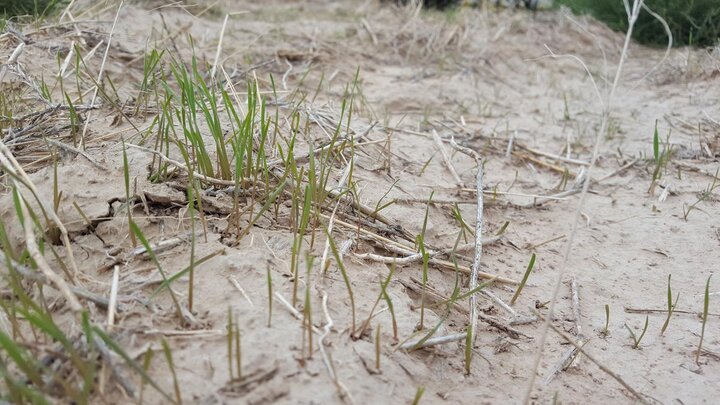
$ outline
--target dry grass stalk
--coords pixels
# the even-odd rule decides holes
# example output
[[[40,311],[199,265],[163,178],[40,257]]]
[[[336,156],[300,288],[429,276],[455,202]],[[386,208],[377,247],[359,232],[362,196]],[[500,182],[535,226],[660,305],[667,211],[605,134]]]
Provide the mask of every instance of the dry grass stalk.
[[[328,336],[332,329],[334,324],[327,307],[328,297],[327,293],[323,290],[321,290],[321,303],[326,322],[323,327],[323,331],[320,335],[318,343],[325,367],[338,392],[338,393],[342,400],[353,405],[354,401],[347,388],[338,378],[330,353],[326,351],[324,339]]]
[[[464,188],[464,184],[461,179],[453,165],[449,155],[443,144],[441,139],[437,132],[433,129],[432,134],[433,139],[443,158],[444,163],[453,177],[456,183],[460,188]]]
[[[25,241],[28,252],[40,270],[49,281],[55,285],[57,289],[61,292],[66,299],[68,304],[73,311],[78,312],[82,311],[83,309],[76,296],[70,289],[65,280],[52,270],[40,251],[35,237],[35,233],[32,218],[29,213],[29,211],[23,198],[19,198],[19,202],[20,208],[24,218]]]

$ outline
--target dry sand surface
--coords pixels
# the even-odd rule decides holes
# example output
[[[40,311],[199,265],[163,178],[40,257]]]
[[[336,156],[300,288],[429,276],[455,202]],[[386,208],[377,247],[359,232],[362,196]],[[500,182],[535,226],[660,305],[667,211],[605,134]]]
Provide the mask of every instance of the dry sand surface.
[[[521,403],[525,398],[542,341],[544,345],[528,402],[710,404],[720,397],[720,278],[710,279],[708,314],[701,354],[697,360],[706,283],[720,263],[719,179],[712,180],[720,165],[720,49],[650,49],[631,43],[604,128],[603,111],[625,40],[598,22],[555,11],[492,10],[422,11],[369,1],[213,1],[206,5],[140,0],[124,3],[107,48],[118,2],[75,2],[61,21],[17,26],[0,36],[0,57],[5,62],[23,40],[25,48],[3,78],[3,127],[4,143],[25,170],[47,208],[57,199],[56,213],[67,229],[78,273],[73,273],[67,246],[46,235],[47,266],[76,288],[108,299],[117,268],[117,302],[113,325],[108,326],[106,305],[79,298],[91,321],[102,326],[139,366],[154,351],[147,374],[174,400],[173,369],[183,402],[207,404],[411,403],[422,386],[421,403]],[[271,135],[264,142],[268,163],[283,158],[295,128],[297,166],[327,177],[326,190],[345,191],[341,176],[351,166],[350,193],[328,195],[312,211],[293,277],[293,253],[305,185],[290,180],[274,201],[270,196],[288,167],[283,160],[269,171],[269,181],[251,179],[234,199],[225,186],[197,180],[201,206],[188,210],[188,171],[177,167],[155,182],[148,178],[159,162],[152,153],[130,146],[126,147],[133,220],[151,243],[164,272],[171,275],[210,254],[216,255],[194,268],[191,310],[187,272],[171,284],[184,315],[180,316],[167,289],[153,296],[163,277],[147,254],[137,253],[128,227],[122,141],[155,150],[161,95],[143,105],[138,99],[145,53],[165,49],[160,65],[173,92],[172,64],[189,67],[194,54],[201,75],[208,78],[213,68],[244,118],[249,81],[265,99]],[[434,332],[434,337],[466,333],[471,306],[468,296],[449,304],[453,291],[468,292],[475,253],[477,161],[467,149],[479,154],[483,171],[482,252],[478,270],[499,278],[477,295],[478,319],[468,374],[465,338],[412,351],[400,347]],[[103,356],[91,400],[96,403],[138,402],[153,403],[168,402],[117,354]],[[68,337],[82,343],[81,317],[51,282],[42,291],[27,278],[24,291],[43,302]],[[59,374],[67,364],[51,339],[34,338],[24,320],[4,314],[2,328],[24,330],[19,340],[38,358],[52,358]],[[5,188],[0,197],[0,214],[14,250],[23,250],[25,237],[3,162]],[[433,253],[423,288],[423,262],[407,260],[397,265],[382,296],[392,257],[403,258],[415,253],[422,234],[427,251]],[[573,346],[533,314],[547,316],[554,305],[553,327],[582,344],[586,353],[562,369],[562,358]],[[228,347],[228,311],[241,334],[241,378]],[[106,78],[92,109],[77,108],[81,122],[73,121],[62,90],[79,106],[90,106],[99,72]],[[329,142],[339,125],[340,142],[315,157],[313,170],[302,155]],[[62,89],[57,75],[74,44],[85,60],[78,74],[75,56],[69,57]],[[507,308],[534,253],[535,266],[517,300]],[[677,304],[664,335],[669,277]],[[656,182],[653,137],[656,122],[662,160]],[[217,154],[204,119],[200,128],[214,166]],[[353,297],[324,231],[329,224]],[[19,187],[31,210],[41,212],[35,199],[24,185]],[[40,101],[44,83],[61,109]],[[220,129],[229,139],[233,130],[222,108]],[[176,144],[161,150],[186,166]],[[459,241],[456,272],[447,252]],[[162,353],[163,338],[172,350],[173,368]],[[595,140],[602,129],[596,163],[590,168]],[[647,320],[647,331],[635,348],[629,329],[639,337]],[[176,140],[186,142],[176,115]],[[272,280],[272,319],[269,302],[268,273]],[[49,399],[63,390],[47,388]],[[295,287],[294,318],[289,308]]]

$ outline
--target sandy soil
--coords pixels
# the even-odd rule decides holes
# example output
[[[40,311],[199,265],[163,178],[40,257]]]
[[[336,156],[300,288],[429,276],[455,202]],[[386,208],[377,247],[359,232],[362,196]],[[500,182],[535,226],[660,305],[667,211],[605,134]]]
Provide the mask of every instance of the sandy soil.
[[[455,12],[423,12],[367,1],[237,2],[227,0],[207,8],[132,1],[121,10],[105,67],[123,102],[138,94],[145,50],[156,46],[187,62],[194,51],[201,63],[213,64],[225,14],[230,13],[222,43],[221,64],[243,89],[246,78],[258,78],[260,89],[270,95],[269,74],[273,75],[281,99],[295,90],[307,95],[303,112],[313,138],[321,142],[340,116],[342,98],[360,69],[351,129],[367,138],[355,153],[354,179],[359,202],[371,207],[395,199],[399,200],[382,211],[393,226],[373,224],[343,203],[338,218],[409,246],[423,227],[428,197],[433,193],[425,231],[428,247],[453,247],[460,227],[452,212],[454,201],[471,228],[476,224],[475,160],[450,148],[450,138],[480,154],[484,169],[484,237],[489,238],[510,222],[501,239],[484,247],[480,271],[520,281],[532,254],[538,255],[534,270],[513,308],[522,317],[548,313],[557,279],[564,272],[552,324],[584,343],[585,351],[652,403],[679,404],[713,403],[720,393],[720,290],[712,279],[703,354],[696,365],[706,280],[717,270],[720,247],[718,188],[707,194],[686,217],[684,213],[712,183],[720,162],[720,50],[675,49],[669,53],[632,44],[611,108],[611,121],[600,147],[596,166],[583,174],[592,178],[565,266],[562,260],[580,202],[579,193],[535,205],[535,198],[569,190],[591,157],[603,110],[592,81],[604,97],[614,77],[624,38],[594,21],[569,16],[559,11],[463,10]],[[109,296],[113,264],[120,264],[119,305],[112,336],[139,360],[149,347],[159,351],[162,336],[169,341],[183,398],[188,403],[411,403],[419,387],[426,389],[420,403],[520,403],[525,396],[543,332],[543,321],[511,326],[519,335],[479,322],[470,375],[466,375],[464,340],[409,352],[398,348],[386,302],[381,300],[365,336],[351,339],[351,307],[343,278],[334,261],[325,277],[317,270],[326,240],[318,229],[312,253],[318,256],[312,279],[300,278],[301,291],[310,283],[312,318],[321,335],[327,319],[321,307],[324,295],[333,327],[323,341],[337,379],[333,381],[316,341],[308,358],[305,328],[276,298],[269,328],[267,270],[271,271],[274,291],[289,300],[293,289],[290,260],[293,237],[284,205],[279,218],[267,214],[233,247],[222,234],[229,221],[227,214],[207,213],[208,233],[197,240],[196,257],[222,252],[195,270],[195,326],[183,327],[176,317],[167,292],[144,304],[160,280],[152,261],[133,256],[126,215],[119,213],[90,231],[73,202],[91,219],[108,216],[108,200],[124,197],[121,137],[136,144],[138,131],[152,124],[153,112],[123,117],[107,104],[82,114],[88,120],[86,158],[63,148],[57,171],[62,196],[58,212],[71,235],[81,273],[77,283],[102,296]],[[551,371],[572,346],[550,329],[531,395],[531,403],[634,403],[640,400],[584,355],[551,379]],[[75,41],[86,53],[107,38],[117,4],[84,9],[82,3],[71,10],[80,23],[47,28],[20,26],[28,43],[19,61],[25,73],[36,81],[57,76],[56,54]],[[151,184],[147,179],[150,154],[128,148],[131,181],[140,196],[133,214],[152,244],[187,234],[190,228],[184,193],[166,184]],[[354,292],[358,325],[368,317],[390,267],[361,255],[396,256],[381,244],[358,236],[358,231],[335,224],[334,237],[338,243],[353,242],[343,258]],[[422,278],[421,263],[398,266],[388,287],[401,341],[412,336],[420,320],[421,295],[410,280]],[[30,139],[12,149],[47,203],[53,200],[53,167],[46,144]],[[237,317],[242,338],[242,380],[229,380],[226,328],[229,307]],[[669,131],[673,154],[653,191],[653,133],[656,123],[662,141]],[[37,132],[70,144],[66,111],[41,119]],[[189,265],[189,242],[184,242],[158,254],[164,269],[171,274]],[[10,192],[2,192],[0,212],[11,236],[22,246],[23,237]],[[464,332],[467,323],[468,299],[451,310],[436,336]],[[431,265],[427,284],[447,298],[453,293],[455,273]],[[496,303],[480,295],[479,311],[506,326],[517,319]],[[668,274],[679,301],[666,333],[660,334],[666,313],[630,311],[666,308]],[[172,376],[158,351],[148,372],[164,390],[172,392]],[[97,396],[108,403],[126,403],[129,397],[111,380]],[[72,334],[80,332],[59,295],[55,310]],[[5,61],[19,43],[17,35],[0,36],[0,58]],[[496,281],[488,290],[508,303],[517,286]],[[444,305],[425,308],[424,327],[431,328],[446,313]],[[440,135],[463,188],[450,172],[431,133]],[[634,348],[627,327],[639,334],[647,317],[649,326],[639,348]],[[27,96],[17,116],[45,108]],[[87,61],[98,72],[104,44]],[[144,393],[147,404],[164,400],[148,386]],[[381,369],[375,370],[377,328],[380,332]],[[460,254],[460,266],[471,267],[473,249]],[[1,86],[28,86],[10,73]],[[172,287],[186,301],[187,277]],[[93,318],[103,323],[106,311],[89,304]],[[570,280],[575,282],[579,305],[574,310]],[[608,334],[604,334],[605,304],[610,307]],[[229,201],[207,195],[208,200],[226,207]],[[344,167],[337,166],[330,182],[337,182]],[[140,380],[127,369],[128,379],[137,387]],[[280,132],[288,135],[288,121],[281,121]],[[462,276],[461,291],[467,291],[467,276]],[[281,118],[289,113],[278,102]]]

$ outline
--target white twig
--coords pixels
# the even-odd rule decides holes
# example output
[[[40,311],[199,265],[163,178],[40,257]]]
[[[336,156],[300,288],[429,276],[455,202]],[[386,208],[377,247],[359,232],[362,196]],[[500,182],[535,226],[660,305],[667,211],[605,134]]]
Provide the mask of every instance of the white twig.
[[[579,304],[579,290],[576,279],[575,277],[572,277],[570,285],[571,289],[572,304],[572,308],[575,326],[575,333],[578,338],[582,339],[584,335],[583,335],[582,331],[581,322],[581,318]]]
[[[330,353],[326,352],[324,340],[331,331],[334,324],[327,307],[328,296],[326,292],[322,290],[321,297],[322,307],[326,322],[323,328],[323,332],[319,338],[319,348],[326,368],[333,382],[338,390],[338,393],[342,399],[350,403],[354,403],[353,399],[346,387],[337,377]]]
[[[432,136],[437,147],[438,148],[449,171],[455,180],[456,184],[460,186],[460,187],[464,187],[463,183],[452,163],[449,155],[442,142],[442,140],[436,131],[433,128],[432,132]],[[479,192],[483,191],[479,188]]]
[[[286,307],[286,308],[296,319],[301,320],[303,319],[303,315],[288,302],[282,295],[275,291],[274,295],[278,301]],[[320,330],[316,326],[312,326],[313,333],[317,334],[321,334]]]
[[[494,294],[484,289],[479,292],[488,298],[489,298],[504,310],[507,312],[515,319],[519,317],[518,313],[510,306],[501,299]]]
[[[112,281],[109,301],[108,314],[107,325],[108,323],[108,329],[112,328],[115,322],[115,318],[117,303],[117,298],[119,282],[119,266],[115,264],[113,271]]]
[[[237,279],[231,276],[228,278],[233,285],[235,286],[247,301],[252,309],[254,306],[251,300],[237,280]]]
[[[473,150],[456,143],[453,136],[450,143],[453,148],[475,159],[477,167],[476,185],[477,201],[475,236],[475,253],[470,278],[470,290],[473,291],[477,286],[477,280],[479,273],[482,251],[483,240],[482,236],[483,214],[483,166],[482,161],[478,153]],[[477,311],[477,291],[470,296],[470,319],[471,343],[473,345],[476,337]],[[480,290],[484,295],[492,294],[484,290]]]
[[[465,331],[464,333],[435,337],[428,339],[418,346],[416,346],[421,340],[408,341],[399,346],[400,349],[408,350],[409,349],[418,349],[427,347],[459,341],[465,340],[467,335]]]

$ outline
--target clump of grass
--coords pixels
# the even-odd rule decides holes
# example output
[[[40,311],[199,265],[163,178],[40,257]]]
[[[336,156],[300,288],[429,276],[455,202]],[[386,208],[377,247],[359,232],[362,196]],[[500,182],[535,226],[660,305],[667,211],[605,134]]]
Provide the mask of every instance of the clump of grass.
[[[157,91],[161,72],[160,71],[159,66],[165,52],[164,50],[159,52],[155,48],[145,55],[143,69],[143,78],[136,97],[136,105],[135,114],[138,114],[141,110],[145,113],[147,113],[150,96],[154,93],[156,96],[156,101],[159,99]]]
[[[9,16],[14,16],[31,15],[35,17],[41,17],[49,14],[58,9],[68,2],[65,0],[0,0],[0,15],[4,15],[6,19]]]
[[[626,323],[625,326],[627,330],[628,330],[633,341],[633,346],[632,344],[633,349],[638,349],[640,348],[640,344],[648,328],[649,324],[649,318],[647,315],[646,318],[644,326],[642,331],[640,335],[638,337],[636,334]]]

